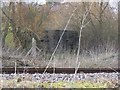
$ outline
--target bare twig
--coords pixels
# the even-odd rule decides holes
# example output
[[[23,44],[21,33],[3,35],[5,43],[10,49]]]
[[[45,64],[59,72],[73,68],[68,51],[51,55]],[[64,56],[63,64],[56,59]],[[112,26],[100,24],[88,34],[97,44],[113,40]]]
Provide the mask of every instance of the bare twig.
[[[107,3],[103,9],[102,9],[101,13],[103,13],[109,4],[109,2],[107,2]]]
[[[1,9],[3,13],[8,19],[8,21],[9,19],[11,23],[12,21],[12,19],[7,15],[3,9]]]
[[[73,11],[64,29],[64,30],[61,35],[58,42],[56,48],[55,46],[54,52],[53,52],[49,61],[43,73],[44,74],[49,66],[56,52],[56,50],[57,50],[60,43],[65,32],[70,22],[72,17],[73,17],[74,13],[77,9],[77,6]]]

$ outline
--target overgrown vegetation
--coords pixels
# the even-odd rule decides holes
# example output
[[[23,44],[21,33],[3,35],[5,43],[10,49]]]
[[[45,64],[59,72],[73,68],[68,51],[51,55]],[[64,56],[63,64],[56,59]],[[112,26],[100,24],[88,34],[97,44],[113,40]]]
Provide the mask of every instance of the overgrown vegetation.
[[[51,1],[47,0],[46,4],[40,4],[32,2],[33,3],[19,2],[2,2],[1,13],[2,11],[2,24],[1,22],[2,40],[3,55],[2,59],[2,63],[3,67],[46,67],[46,68],[50,67],[54,67],[85,68],[118,68],[118,63],[117,59],[118,55],[118,19],[117,14],[118,14],[117,10],[111,6],[109,2],[85,2],[75,3],[67,2],[63,3]],[[3,87],[12,88],[12,87],[17,88],[111,88],[115,87],[116,80],[114,84],[114,82],[107,79],[102,80],[99,78],[97,82],[82,81],[74,81],[66,82],[62,81],[54,82],[44,82],[34,81],[27,79],[28,80],[23,80],[17,77],[10,80],[2,80],[1,78],[0,85],[0,89],[3,83]],[[37,42],[37,50],[33,49],[32,45],[32,41],[33,37]],[[37,57],[33,58],[31,55],[30,50],[32,49]],[[64,29],[65,31],[64,37],[60,38]],[[72,31],[75,31],[74,36],[72,32]],[[19,47],[22,47],[22,49],[18,50]],[[62,42],[58,42],[61,38]],[[72,42],[76,39],[76,43]],[[50,63],[47,63],[49,59]],[[57,42],[59,45],[58,47]],[[18,56],[16,57],[13,56]]]
[[[67,30],[72,30],[78,32],[81,26],[81,23],[83,12],[89,9],[91,4],[92,3],[64,3],[62,4],[58,2],[54,3],[49,3],[42,5],[40,5],[36,3],[24,3],[20,2],[16,3],[15,2],[5,3],[4,1],[2,9],[2,20],[3,18],[2,24],[3,38],[3,42],[6,41],[3,46],[7,46],[10,47],[15,44],[15,47],[21,46],[28,51],[30,48],[31,40],[33,36],[37,41],[39,48],[42,49],[39,44],[43,42],[40,41],[43,39],[44,33],[42,33],[46,30],[63,30],[67,20],[73,10],[76,6],[79,7],[75,12],[74,16],[73,16],[71,21],[67,28]],[[116,11],[110,7],[113,7],[108,3],[110,2],[103,3],[105,2],[100,2],[102,3],[93,3],[90,11],[85,22],[89,21],[90,19],[90,22],[84,29],[82,33],[81,46],[81,51],[84,50],[93,50],[100,46],[103,48],[106,47],[107,44],[112,45],[110,44],[114,44],[116,49],[117,49],[118,30],[117,27],[118,25],[117,11]],[[13,37],[12,38],[9,34],[9,27],[11,27],[11,32],[13,33]],[[9,39],[9,40],[13,40],[14,44],[9,44],[8,37]]]
[[[117,12],[112,7],[109,2],[95,2],[97,3],[87,2],[73,3],[67,2],[63,3],[57,2],[47,2],[46,4],[40,5],[38,3],[12,2],[3,2],[3,6],[1,9],[2,13],[2,35],[3,53],[6,55],[11,56],[15,54],[16,55],[20,56],[20,59],[8,58],[4,58],[4,54],[3,57],[3,66],[6,67],[14,67],[16,61],[17,63],[17,67],[26,66],[33,67],[46,67],[49,59],[53,60],[53,62],[50,62],[50,66],[48,67],[76,67],[76,65],[75,61],[80,61],[80,66],[77,67],[84,67],[88,68],[95,67],[101,67],[114,68],[118,67],[118,63],[117,59],[118,55],[118,31],[117,26],[118,28],[118,24],[117,19],[118,21]],[[32,58],[28,52],[31,49],[32,45],[32,38],[36,39],[37,46],[40,50],[36,52],[37,54],[36,58]],[[60,44],[56,50],[51,59],[51,56],[64,29],[67,29],[66,34],[63,35],[62,40],[59,44]],[[20,45],[22,48],[19,52],[14,52]],[[68,22],[71,15],[73,15],[72,16],[69,23],[66,22]],[[70,32],[73,31],[76,33],[74,35]],[[77,50],[79,50],[79,52],[76,57]],[[80,43],[78,40],[80,37]],[[75,7],[77,9],[74,11]],[[76,42],[72,41],[76,40]],[[78,59],[80,60],[76,60],[76,58]],[[85,26],[82,25],[85,24]],[[80,28],[83,27],[82,29]],[[56,31],[58,32],[53,32]],[[78,35],[81,34],[80,36]],[[46,38],[48,39],[43,39]],[[46,52],[49,51],[51,52]],[[55,62],[56,64],[53,63]]]

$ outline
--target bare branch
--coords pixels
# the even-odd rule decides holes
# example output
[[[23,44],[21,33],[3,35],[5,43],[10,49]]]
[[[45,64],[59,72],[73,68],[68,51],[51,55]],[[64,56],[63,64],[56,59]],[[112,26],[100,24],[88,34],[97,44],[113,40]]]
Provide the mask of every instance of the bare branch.
[[[91,21],[91,18],[84,26],[83,24],[83,28],[87,26]]]
[[[91,12],[91,15],[95,17],[94,18],[100,22],[101,21],[97,18],[95,14]]]
[[[90,5],[90,6],[89,10],[86,11],[83,16],[82,23],[81,27],[79,31],[79,39],[78,48],[76,61],[76,65],[77,67],[75,69],[74,77],[73,77],[74,79],[77,72],[80,65],[79,57],[81,44],[82,30],[83,32],[84,24],[85,20],[90,12],[91,8],[91,7],[93,3]],[[89,20],[88,23],[90,22]],[[85,23],[85,25],[86,25],[86,24]]]
[[[109,3],[108,1],[105,7],[104,7],[101,13],[103,13],[109,4]]]
[[[70,22],[72,17],[73,17],[74,13],[77,9],[79,7],[76,7],[73,11],[64,29],[64,30],[61,35],[58,42],[56,47],[55,48],[53,52],[47,65],[43,73],[44,74],[49,66],[56,52],[56,50],[57,50],[60,43],[65,32]]]
[[[12,21],[12,19],[8,16],[7,15],[3,9],[1,9],[3,13],[8,19],[8,21],[9,19],[11,23]]]

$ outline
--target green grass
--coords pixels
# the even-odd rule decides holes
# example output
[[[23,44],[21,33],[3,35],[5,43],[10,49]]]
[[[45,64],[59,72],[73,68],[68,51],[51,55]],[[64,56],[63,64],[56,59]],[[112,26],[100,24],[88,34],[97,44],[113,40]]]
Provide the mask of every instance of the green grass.
[[[47,83],[42,83],[42,86],[45,88],[51,88],[49,87],[54,88],[107,88],[107,83],[96,83],[84,81],[85,82],[80,81],[76,82],[64,82],[60,81],[60,82],[51,83],[45,82]]]
[[[5,87],[11,88],[15,87],[20,88],[113,88],[109,86],[111,85],[111,84],[107,82],[102,83],[104,82],[96,82],[84,81],[80,81],[68,82],[60,81],[51,83],[49,82],[45,82],[41,83],[36,81],[28,81],[30,80],[26,81],[28,80],[24,81],[25,80],[18,82],[16,82],[18,81],[14,79],[12,80],[7,80],[3,81],[3,85],[5,89]]]

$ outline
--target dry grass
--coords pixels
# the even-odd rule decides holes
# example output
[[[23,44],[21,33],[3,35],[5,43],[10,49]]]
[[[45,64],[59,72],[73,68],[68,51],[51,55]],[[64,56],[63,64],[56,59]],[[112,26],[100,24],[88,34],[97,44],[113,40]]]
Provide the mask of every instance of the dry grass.
[[[79,56],[80,66],[80,68],[117,68],[118,66],[118,53],[116,52],[117,53],[111,52],[109,52],[105,53],[107,52],[97,53],[97,54],[94,52],[90,53],[89,55],[87,54],[83,54]],[[67,67],[71,68],[76,67],[76,55],[74,54],[66,53],[62,53],[64,54],[59,54],[55,55],[49,66],[49,67],[53,67],[55,64],[55,67],[59,67],[62,68]],[[31,67],[46,67],[48,63],[49,59],[48,60],[40,59],[35,60],[34,58],[34,60],[26,59],[26,63]]]
[[[85,51],[79,56],[80,68],[117,68],[118,66],[118,52],[114,50],[115,49],[111,46],[107,47],[106,50],[100,48],[95,51]],[[21,60],[15,59],[8,59],[2,60],[2,63],[4,67],[14,67],[15,65],[15,61],[17,60],[17,67],[24,67],[25,65],[25,64],[29,67],[46,67],[50,58],[51,54],[47,54],[43,52],[43,53],[41,52],[40,54],[39,52],[36,59],[34,59],[30,56],[29,56],[25,58],[22,56],[24,59]],[[64,53],[62,50],[58,50],[50,64],[49,67],[53,67],[53,66],[62,68],[67,67],[71,68],[76,67],[76,62],[75,64],[77,56],[75,53],[70,53],[66,51]]]
[[[114,56],[116,55],[114,53],[110,53],[108,54],[107,52],[107,55],[104,53],[96,55],[95,54],[89,55],[91,56],[85,55],[80,55],[79,59],[80,63],[80,67],[83,68],[100,68],[98,67],[103,68],[117,68],[118,66],[118,56]],[[59,67],[63,68],[66,67],[73,68],[71,67],[76,67],[76,63],[75,65],[76,59],[76,55],[70,54],[66,53],[68,54],[63,53],[65,54],[61,55],[60,54],[55,56],[53,60],[52,59],[50,66],[48,67],[53,67],[53,66],[55,62],[55,67]],[[25,65],[26,64],[30,67],[46,67],[47,63],[48,65],[48,60],[41,59],[43,60],[37,59],[32,59],[28,58],[30,59],[21,60],[21,62],[23,62],[23,63],[18,62],[17,61],[17,66],[19,67],[24,66],[24,61],[25,61]],[[14,65],[15,60],[5,60],[7,61],[3,61],[3,66],[8,67],[14,67],[15,63]]]

